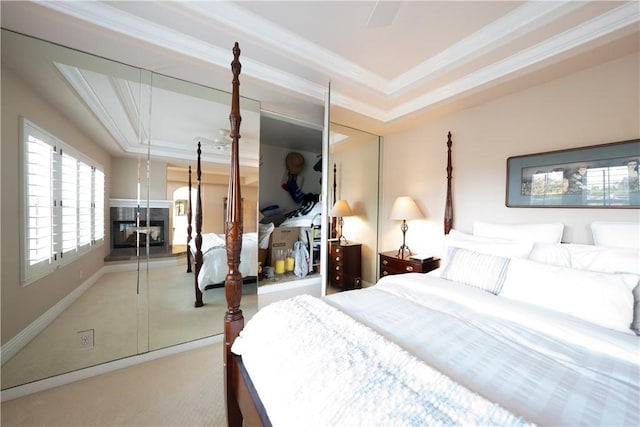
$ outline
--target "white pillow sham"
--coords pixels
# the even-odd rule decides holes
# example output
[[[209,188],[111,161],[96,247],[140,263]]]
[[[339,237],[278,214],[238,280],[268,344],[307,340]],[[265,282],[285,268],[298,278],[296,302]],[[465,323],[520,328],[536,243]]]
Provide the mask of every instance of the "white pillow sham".
[[[446,256],[450,247],[466,249],[475,252],[508,258],[527,258],[532,249],[534,243],[530,241],[513,241],[493,238],[479,237],[455,230],[451,230],[444,240],[445,258],[443,265],[447,263]]]
[[[578,244],[564,244],[563,246],[568,250],[570,257],[572,268],[612,273],[631,273],[640,275],[640,250],[631,248],[617,248]]]
[[[567,267],[571,267],[571,258],[570,251],[566,244],[558,243],[534,243],[532,250],[527,258],[530,260],[546,264],[557,265]]]
[[[512,259],[501,291],[500,296],[533,304],[572,315],[595,324],[626,333],[633,333],[631,328],[634,318],[634,301],[633,290],[638,284],[640,277],[632,274],[614,274],[581,270],[538,263],[530,260]]]
[[[510,240],[521,240],[534,242],[551,243],[561,243],[564,226],[562,223],[532,224],[495,224],[477,221],[473,223],[473,235],[483,237],[489,237]]]
[[[640,249],[640,222],[614,222],[596,221],[591,224],[592,235],[595,246],[622,248],[631,248]]]
[[[494,294],[498,294],[502,287],[508,270],[510,259],[476,252],[461,248],[451,247],[448,252],[447,257],[448,262],[442,271],[440,277],[474,287],[479,288]]]

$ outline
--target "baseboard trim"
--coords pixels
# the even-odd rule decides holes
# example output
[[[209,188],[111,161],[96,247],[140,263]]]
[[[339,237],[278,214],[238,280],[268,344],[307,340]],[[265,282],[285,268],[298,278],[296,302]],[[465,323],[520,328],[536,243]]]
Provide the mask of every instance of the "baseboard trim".
[[[114,371],[161,358],[223,342],[223,335],[219,334],[213,336],[133,356],[74,371],[69,373],[60,375],[0,391],[0,401],[3,402],[26,396],[35,393],[89,378]]]
[[[35,320],[3,345],[0,352],[1,364],[3,365],[14,356],[35,337],[47,327],[85,292],[104,274],[104,266],[91,276],[80,285]]]
[[[109,265],[105,265],[52,307],[8,341],[1,347],[0,354],[0,365],[3,365],[20,351],[34,338],[47,327],[85,292],[99,280],[104,274],[117,272],[134,271],[138,268],[138,262],[128,262]],[[148,268],[152,269],[156,268],[173,267],[180,265],[183,261],[176,257],[171,259],[159,260],[149,260]],[[140,263],[141,268],[146,268],[146,263]]]

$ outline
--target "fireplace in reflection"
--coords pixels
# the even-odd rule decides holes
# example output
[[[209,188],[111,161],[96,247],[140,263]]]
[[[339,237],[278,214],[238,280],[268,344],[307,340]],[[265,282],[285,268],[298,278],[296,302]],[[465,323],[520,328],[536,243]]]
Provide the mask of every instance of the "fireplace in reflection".
[[[170,215],[172,202],[161,200],[150,201],[147,214],[147,207],[139,207],[136,200],[124,199],[110,199],[110,205],[111,251],[106,260],[124,260],[133,258],[139,252],[138,248],[145,249],[149,243],[149,255],[153,257],[171,256],[172,250],[170,243],[171,237],[169,233],[170,225]]]
[[[135,221],[125,221],[119,220],[113,222],[112,228],[113,232],[112,236],[114,248],[127,248],[139,246],[142,247],[146,246],[148,241],[150,246],[163,246],[165,241],[164,230],[164,221],[150,221],[148,228],[145,221],[140,221],[139,227]]]

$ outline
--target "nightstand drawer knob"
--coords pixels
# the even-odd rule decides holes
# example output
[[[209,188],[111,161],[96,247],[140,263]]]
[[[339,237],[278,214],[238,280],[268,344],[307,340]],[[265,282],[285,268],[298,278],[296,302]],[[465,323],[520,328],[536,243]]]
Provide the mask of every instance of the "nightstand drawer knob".
[[[339,271],[340,270],[340,266],[338,264],[335,268],[336,271]]]
[[[340,261],[340,257],[338,256],[336,256],[335,259],[336,262],[339,262]]]
[[[383,260],[382,264],[386,266],[388,264],[388,260],[384,259],[386,260]]]
[[[384,276],[388,275],[389,274],[388,271],[383,271],[382,274]]]
[[[335,280],[338,281],[340,281],[341,278],[338,274],[336,277],[335,275]]]
[[[413,271],[413,266],[406,266],[406,271],[410,271],[409,272]]]
[[[340,253],[341,249],[339,247],[335,249],[336,254],[337,253]]]

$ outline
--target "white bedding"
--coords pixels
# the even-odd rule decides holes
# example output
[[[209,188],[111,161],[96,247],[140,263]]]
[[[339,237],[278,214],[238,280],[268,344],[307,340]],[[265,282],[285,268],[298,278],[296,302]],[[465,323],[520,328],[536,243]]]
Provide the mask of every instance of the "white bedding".
[[[529,424],[521,417],[515,416],[499,406],[466,389],[427,365],[365,326],[353,321],[346,315],[317,298],[307,295],[302,295],[288,300],[272,304],[258,312],[236,340],[232,350],[241,354],[273,425],[330,426],[391,426],[406,425],[421,426],[444,425],[485,425],[508,426]],[[303,357],[312,351],[313,357]]]
[[[375,286],[360,290],[344,292],[326,297],[325,301],[378,332],[424,362],[462,385],[517,415],[537,424],[552,425],[640,425],[640,337],[618,332],[551,310],[493,295],[480,289],[455,283],[430,274],[404,274],[385,277]],[[316,386],[315,395],[329,397],[332,405],[340,405],[339,411],[348,411],[357,396],[334,398],[323,389],[329,382],[335,389],[342,379],[340,374],[321,379],[316,371],[313,377],[301,379],[303,388]],[[297,353],[284,370],[305,371],[306,362],[318,358]],[[283,385],[283,381],[256,385],[261,396],[282,396],[282,390],[262,387]],[[320,358],[329,361],[337,357],[346,356],[357,349],[345,345]],[[266,330],[293,332],[296,320],[282,327],[272,324]],[[248,355],[242,356],[253,380],[255,367],[246,363]],[[378,360],[360,361],[374,366]],[[273,344],[269,351],[279,349]],[[300,404],[289,402],[290,407]]]
[[[228,270],[224,234],[206,233],[202,235],[203,264],[198,275],[198,286],[203,292],[206,286],[221,283],[225,280]],[[258,266],[258,237],[256,232],[244,233],[243,237],[241,254],[240,271],[243,278],[248,277],[257,276]],[[195,238],[188,243],[193,254],[195,251]]]

